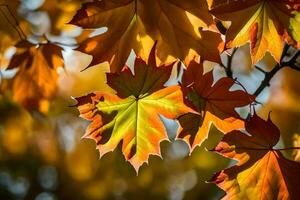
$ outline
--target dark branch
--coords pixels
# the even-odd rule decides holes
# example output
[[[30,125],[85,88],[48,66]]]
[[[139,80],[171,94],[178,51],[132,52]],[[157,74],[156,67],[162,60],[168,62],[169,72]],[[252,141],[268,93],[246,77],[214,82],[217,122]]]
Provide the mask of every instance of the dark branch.
[[[271,148],[255,148],[241,147],[237,147],[234,149],[239,150],[244,150],[248,151],[246,150],[261,151],[277,151],[292,150],[300,150],[300,147],[295,147],[279,148],[280,149],[269,147]],[[214,151],[214,149],[210,149],[212,150],[208,150],[210,151]]]
[[[7,21],[15,30],[18,34],[21,40],[25,39],[27,38],[21,27],[18,25],[20,24],[16,17],[11,10],[7,4],[0,4],[0,11],[3,16]],[[1,7],[5,7],[11,17],[13,18],[14,22],[12,23],[11,21],[5,12],[5,11],[2,10]]]
[[[273,68],[271,71],[267,72],[257,66],[254,67],[266,75],[264,79],[263,79],[261,83],[257,89],[254,93],[255,96],[259,96],[261,93],[265,88],[270,86],[270,82],[271,80],[277,72],[286,67],[288,67],[295,70],[300,71],[300,67],[297,66],[297,59],[300,55],[300,50],[296,50],[298,51],[286,62],[283,61],[286,56],[287,58],[289,46],[287,45],[285,45],[280,61],[280,63],[277,63]]]
[[[260,85],[254,93],[255,96],[258,96],[265,88],[270,86],[270,82],[273,77],[279,70],[283,68],[280,64],[276,64],[274,68],[269,72],[265,72],[265,77],[263,81],[262,81]]]
[[[264,74],[268,73],[267,72],[261,68],[259,66],[255,65],[255,68]]]
[[[247,150],[262,151],[273,151],[273,150],[277,151],[292,150],[299,150],[300,148],[300,147],[295,147],[279,148],[280,149],[269,147],[271,148],[253,148],[241,147],[237,147],[234,149],[241,150]]]
[[[281,150],[279,151],[284,150],[300,150],[300,147],[286,147],[288,148],[275,149],[276,150]]]
[[[222,23],[222,22],[216,19],[216,25],[221,34],[225,35],[227,30],[227,29]]]

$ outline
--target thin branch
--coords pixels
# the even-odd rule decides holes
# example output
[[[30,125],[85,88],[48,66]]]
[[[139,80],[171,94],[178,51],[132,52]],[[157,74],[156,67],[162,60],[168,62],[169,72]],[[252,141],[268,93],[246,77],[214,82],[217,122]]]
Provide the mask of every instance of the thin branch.
[[[246,148],[242,147],[237,147],[234,149],[241,150],[247,150],[262,151],[272,151],[276,150],[274,151],[290,150],[299,150],[300,148],[300,147],[293,147],[281,148],[277,149],[269,148],[250,148],[244,147]]]
[[[26,39],[27,37],[24,32],[20,26],[20,25],[19,21],[18,21],[16,16],[15,16],[7,4],[6,7],[8,11],[13,18],[15,22],[15,23],[17,26],[17,27],[22,35],[23,35],[23,38]]]
[[[285,62],[283,60],[287,55],[287,54],[289,47],[288,45],[285,45],[282,55],[280,59],[280,63],[277,63],[273,68],[271,71],[267,72],[257,66],[254,67],[266,75],[257,89],[254,93],[255,96],[259,96],[265,88],[270,86],[270,82],[276,73],[285,67],[288,67],[297,71],[300,71],[300,67],[299,67],[296,65],[297,59],[300,55],[300,50],[296,50],[298,51],[291,57],[289,61]]]
[[[274,149],[277,150],[300,150],[300,147],[286,147],[288,148]]]
[[[255,65],[255,68],[264,74],[268,73],[267,72],[261,68],[259,66]]]
[[[300,67],[298,67],[294,65],[295,66],[290,66],[290,68],[296,70],[296,71],[300,71]]]
[[[282,54],[281,53],[280,64],[282,62],[285,56],[287,56],[288,51],[289,49],[289,45],[288,44],[284,44],[286,45],[284,46]]]
[[[21,27],[18,25],[20,24],[17,19],[16,17],[10,9],[8,5],[6,4],[0,4],[0,11],[1,13],[7,21],[15,30],[18,34],[21,40],[22,40],[27,38]],[[9,14],[13,19],[15,24],[14,25],[6,14],[5,11],[2,10],[1,7],[5,7],[7,10]]]
[[[281,64],[286,65],[295,65],[297,61],[297,59],[300,55],[300,50],[297,50],[296,52],[288,62],[284,62]]]
[[[222,23],[220,20],[216,20],[216,25],[221,34],[225,35],[227,30],[227,29]]]
[[[21,40],[22,38],[23,40],[22,35],[16,27],[16,26],[13,25],[15,24],[12,24],[8,17],[7,17],[5,13],[2,9],[0,5],[0,11],[3,16],[10,25],[15,29],[18,34]]]
[[[259,96],[259,95],[265,88],[270,86],[270,82],[271,80],[278,71],[284,67],[279,64],[276,64],[274,68],[269,72],[265,72],[265,77],[257,89],[254,93],[255,96]]]
[[[236,84],[240,86],[244,91],[245,93],[249,94],[247,90],[243,85],[241,82],[240,83],[236,77],[235,79],[234,79]]]

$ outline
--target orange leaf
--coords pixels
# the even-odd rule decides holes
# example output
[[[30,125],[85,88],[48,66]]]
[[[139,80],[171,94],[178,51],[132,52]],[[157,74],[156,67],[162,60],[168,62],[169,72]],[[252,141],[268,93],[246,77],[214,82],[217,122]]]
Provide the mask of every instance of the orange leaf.
[[[221,20],[231,21],[232,23],[226,34],[226,44],[227,48],[238,47],[243,45],[248,42],[250,42],[252,62],[256,63],[261,60],[267,51],[271,53],[277,62],[279,62],[283,49],[284,41],[297,46],[300,42],[298,35],[300,34],[297,23],[294,19],[297,12],[300,11],[300,4],[298,0],[291,0],[287,1],[283,0],[230,0],[225,2],[222,0],[207,0],[211,6],[211,13]]]
[[[219,52],[224,49],[220,34],[202,29],[209,29],[214,26],[212,17],[208,11],[207,3],[202,0],[181,1],[173,0],[155,0],[151,1],[141,0],[122,0],[118,1],[102,0],[83,4],[82,8],[79,10],[70,23],[88,29],[102,28],[106,27],[108,30],[104,33],[88,39],[82,43],[78,49],[80,51],[94,56],[90,66],[107,61],[110,63],[112,72],[121,71],[132,49],[142,59],[146,60],[155,41],[158,41],[157,48],[157,60],[163,62],[171,62],[178,58],[182,60],[188,60],[191,55],[195,56],[199,54],[205,59],[216,61],[220,61]]]
[[[191,151],[197,146],[201,144],[208,136],[209,130],[212,122],[221,132],[226,133],[236,129],[240,129],[244,127],[244,120],[241,119],[239,115],[235,110],[235,108],[245,106],[251,103],[255,99],[254,97],[241,90],[233,91],[228,90],[234,85],[235,81],[230,78],[222,78],[213,85],[213,73],[211,71],[203,75],[203,64],[192,60],[187,69],[184,73],[182,81],[182,88],[185,98],[185,103],[198,112],[198,114],[192,113],[188,113],[178,118],[181,126],[177,135],[177,139],[181,139],[185,141],[189,144]]]
[[[86,130],[85,138],[90,138],[96,141],[101,157],[108,152],[114,150],[122,141],[122,150],[126,160],[130,162],[138,173],[139,168],[144,162],[148,162],[148,158],[150,154],[161,156],[159,143],[164,140],[169,140],[164,126],[160,118],[160,115],[171,119],[175,119],[179,116],[187,112],[193,111],[184,105],[183,100],[182,93],[179,86],[175,86],[165,87],[164,85],[170,76],[173,63],[162,67],[157,67],[155,60],[155,52],[153,47],[148,64],[140,58],[136,58],[134,68],[134,76],[126,65],[121,73],[107,73],[108,85],[117,91],[116,95],[103,92],[96,92],[83,97],[77,98],[78,104],[77,104],[81,117],[92,122]]]
[[[222,199],[300,199],[300,188],[298,183],[300,175],[300,163],[286,159],[279,150],[272,149],[276,145],[280,137],[280,131],[272,122],[269,117],[268,121],[259,118],[256,114],[245,124],[247,132],[252,135],[248,135],[239,131],[234,131],[226,134],[220,143],[212,150],[226,157],[237,160],[237,164],[216,174],[211,180],[226,192],[226,195]]]
[[[18,71],[13,80],[12,87],[14,100],[20,103],[28,109],[31,110],[36,109],[42,112],[47,112],[48,99],[49,101],[55,96],[57,89],[57,73],[56,71],[59,66],[63,67],[62,48],[53,44],[49,43],[36,45],[24,40],[23,40],[16,44],[17,49],[16,53],[11,60],[7,69],[19,68]]]

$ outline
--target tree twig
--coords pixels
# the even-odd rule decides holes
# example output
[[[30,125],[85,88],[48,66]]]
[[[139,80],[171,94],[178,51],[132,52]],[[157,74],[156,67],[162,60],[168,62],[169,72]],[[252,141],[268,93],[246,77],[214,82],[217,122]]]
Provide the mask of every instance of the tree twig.
[[[255,148],[241,147],[237,147],[234,149],[239,150],[246,150],[261,151],[277,151],[292,150],[300,150],[300,147],[295,147],[279,148],[280,149],[269,147],[271,148]],[[212,150],[214,149],[210,150],[210,151],[214,151]]]
[[[275,149],[276,150],[281,150],[279,151],[284,150],[300,150],[300,147],[289,147],[285,148]]]
[[[27,38],[25,34],[19,24],[20,24],[16,17],[10,9],[8,5],[9,4],[0,4],[0,11],[3,16],[7,21],[15,30],[18,34],[21,40],[25,39]],[[5,7],[11,17],[13,18],[14,22],[13,24],[7,15],[6,15],[5,11],[2,10],[1,7]]]
[[[273,150],[277,151],[292,150],[300,150],[300,147],[295,147],[279,148],[280,149],[274,148],[269,147],[271,148],[253,148],[241,147],[237,147],[234,149],[241,150],[247,150],[262,151],[275,151]]]
[[[266,75],[257,89],[254,93],[255,96],[259,96],[261,93],[265,88],[270,86],[270,82],[271,80],[277,72],[286,67],[288,67],[295,70],[300,71],[300,67],[299,67],[296,65],[297,59],[300,55],[300,50],[296,50],[298,51],[291,57],[289,61],[285,62],[286,61],[283,61],[287,54],[289,47],[287,44],[284,48],[280,61],[280,63],[277,63],[273,68],[271,71],[267,72],[257,66],[254,67]]]
[[[255,65],[255,68],[264,74],[268,73],[267,72],[261,68],[259,66]]]
[[[270,86],[270,82],[273,77],[279,70],[283,68],[280,64],[276,64],[274,68],[269,72],[265,72],[265,77],[262,81],[258,88],[257,89],[254,93],[255,96],[259,96],[260,94],[265,88]]]

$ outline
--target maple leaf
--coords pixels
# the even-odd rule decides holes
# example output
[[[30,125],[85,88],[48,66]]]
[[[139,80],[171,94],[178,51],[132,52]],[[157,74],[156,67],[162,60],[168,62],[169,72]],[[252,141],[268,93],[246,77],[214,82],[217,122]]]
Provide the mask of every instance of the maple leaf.
[[[267,121],[260,118],[255,114],[245,123],[246,131],[252,135],[248,135],[239,131],[234,131],[226,134],[222,140],[213,150],[214,151],[224,156],[238,161],[237,164],[216,174],[211,181],[218,185],[222,189],[227,193],[222,199],[299,199],[300,191],[299,183],[300,171],[300,163],[286,159],[279,150],[275,150],[273,147],[278,143],[280,136],[280,131],[272,122],[269,117]]]
[[[108,30],[104,33],[88,39],[81,44],[77,50],[94,56],[89,66],[95,65],[107,61],[110,63],[112,72],[121,71],[132,49],[139,56],[146,61],[154,42],[158,40],[157,49],[157,55],[158,61],[165,62],[171,62],[178,58],[182,60],[188,59],[199,54],[205,59],[216,61],[220,60],[219,53],[223,48],[223,43],[219,34],[211,31],[205,31],[201,28],[210,29],[214,26],[212,17],[208,11],[207,2],[200,0],[181,1],[173,0],[156,0],[152,1],[142,0],[122,0],[118,1],[104,0],[82,4],[82,7],[73,18],[70,23],[85,28],[101,28],[106,27]]]
[[[232,91],[228,90],[234,85],[235,80],[225,77],[220,79],[213,85],[213,71],[203,74],[203,63],[198,63],[193,60],[187,68],[183,75],[181,87],[185,97],[185,103],[199,113],[188,113],[178,118],[181,126],[177,135],[177,139],[181,139],[188,143],[191,151],[197,146],[201,144],[208,136],[209,130],[212,122],[221,132],[226,133],[236,129],[240,129],[244,127],[244,121],[235,110],[235,108],[245,106],[251,103],[256,98],[252,95],[250,95],[241,90]]]
[[[227,1],[221,0],[207,0],[211,6],[211,13],[221,20],[231,21],[232,23],[226,34],[226,47],[229,48],[242,46],[249,41],[250,43],[252,62],[256,63],[261,60],[267,51],[271,53],[277,62],[279,62],[284,46],[284,41],[299,46],[300,41],[298,36],[300,33],[299,28],[295,28],[294,14],[300,11],[300,3],[296,0],[246,0],[231,0]]]
[[[80,116],[93,122],[88,126],[84,138],[94,139],[97,144],[97,148],[100,153],[100,157],[116,148],[118,144],[122,141],[122,150],[125,157],[132,165],[137,172],[142,164],[147,161],[150,154],[161,156],[159,143],[164,140],[168,140],[167,134],[159,115],[172,119],[192,110],[183,104],[183,100],[182,93],[179,86],[164,87],[164,83],[169,79],[173,64],[157,67],[155,60],[155,52],[153,47],[148,64],[140,58],[136,57],[134,68],[134,76],[127,66],[119,73],[107,73],[108,85],[118,92],[116,95],[103,92],[92,93],[84,97],[76,98],[78,102],[77,106],[80,112]]]
[[[25,107],[30,110],[37,109],[42,112],[47,112],[48,106],[48,100],[50,100],[55,96],[57,89],[57,80],[58,76],[56,71],[58,67],[63,67],[62,48],[53,44],[49,43],[41,44],[33,44],[25,40],[22,40],[15,45],[17,49],[16,53],[12,58],[7,69],[18,68],[18,72],[13,79],[12,82],[13,99],[21,104]]]

